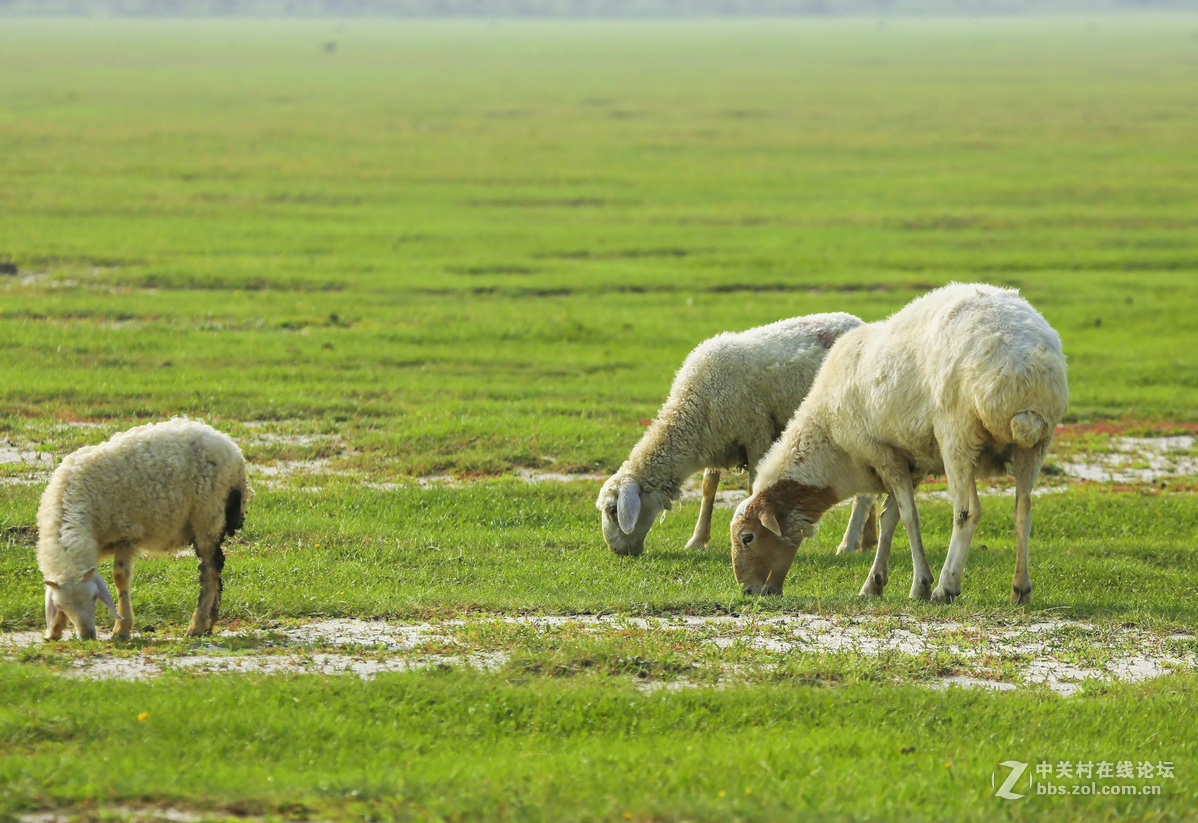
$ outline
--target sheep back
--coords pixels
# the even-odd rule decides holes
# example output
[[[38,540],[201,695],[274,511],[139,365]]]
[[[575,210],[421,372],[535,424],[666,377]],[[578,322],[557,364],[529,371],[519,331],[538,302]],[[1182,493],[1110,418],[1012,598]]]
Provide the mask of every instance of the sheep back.
[[[889,443],[911,452],[917,462],[933,469],[940,463],[938,439],[950,431],[979,443],[990,439],[999,448],[1012,444],[1031,446],[1049,437],[1068,404],[1066,365],[1059,337],[1038,312],[1014,290],[978,284],[950,284],[913,301],[886,321],[866,325],[846,333],[831,353],[794,425],[797,434],[811,421],[828,426],[835,440],[865,454],[874,443]]]
[[[720,334],[701,343],[688,355],[676,374],[667,399],[659,411],[652,427],[629,458],[634,465],[646,451],[660,447],[661,430],[667,430],[672,451],[688,452],[689,470],[706,467],[736,468],[746,455],[751,464],[778,437],[807,393],[829,349],[844,332],[863,324],[860,319],[845,313],[830,313],[791,318],[745,331]],[[737,444],[749,453],[738,456]]]

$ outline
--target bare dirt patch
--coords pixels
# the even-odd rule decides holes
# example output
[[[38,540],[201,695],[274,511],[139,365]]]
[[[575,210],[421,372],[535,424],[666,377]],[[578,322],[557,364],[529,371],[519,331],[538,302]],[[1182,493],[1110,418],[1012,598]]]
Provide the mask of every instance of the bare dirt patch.
[[[1198,454],[1195,450],[1196,437],[1191,434],[1160,437],[1112,437],[1109,442],[1109,451],[1102,453],[1087,453],[1059,457],[1059,467],[1063,474],[1073,479],[1115,483],[1154,482],[1173,477],[1190,477],[1198,475]]]
[[[33,443],[18,444],[5,439],[0,441],[0,465],[11,473],[0,477],[0,485],[34,485],[47,482],[52,471],[59,460],[54,454],[38,450]]]
[[[512,643],[472,641],[468,637],[511,638],[505,629],[542,635],[599,640],[643,636],[647,642],[667,632],[695,647],[736,652],[736,662],[716,662],[719,683],[729,683],[782,665],[789,654],[899,655],[909,658],[914,670],[924,667],[932,674],[916,681],[936,686],[981,687],[1006,690],[1043,684],[1061,695],[1074,694],[1087,679],[1139,681],[1179,670],[1198,668],[1198,646],[1193,635],[1064,620],[1043,620],[1011,625],[799,613],[767,616],[718,616],[636,617],[579,615],[563,616],[473,616],[433,623],[407,623],[353,619],[330,619],[261,630],[227,630],[200,642],[176,638],[173,650],[132,651],[122,647],[67,658],[60,668],[67,677],[142,679],[170,671],[349,674],[367,678],[383,673],[441,666],[465,666],[486,671],[502,668],[513,655]],[[0,657],[16,658],[43,648],[70,654],[72,643],[43,646],[39,632],[19,632],[0,636]],[[684,678],[670,681],[672,689],[692,685]],[[644,688],[661,688],[666,684],[650,680]]]

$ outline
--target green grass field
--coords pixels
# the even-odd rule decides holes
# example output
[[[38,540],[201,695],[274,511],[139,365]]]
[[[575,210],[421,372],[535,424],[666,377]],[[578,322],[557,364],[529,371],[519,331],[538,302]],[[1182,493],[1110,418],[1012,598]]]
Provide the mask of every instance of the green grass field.
[[[824,613],[876,621],[954,622],[992,629],[1069,617],[1108,633],[1132,625],[1192,651],[1198,619],[1198,504],[1193,477],[1152,484],[1081,484],[1035,499],[1031,607],[1006,604],[1013,561],[1010,498],[986,497],[961,600],[946,609],[906,602],[910,567],[901,533],[885,601],[856,600],[870,557],[833,555],[848,511],[831,511],[818,538],[802,546],[783,599],[743,598],[730,572],[725,509],[706,552],[684,551],[698,505],[688,500],[651,533],[644,558],[617,559],[603,545],[593,504],[599,481],[525,484],[518,469],[601,474],[617,467],[658,407],[680,360],[702,338],[799,314],[840,310],[879,320],[925,290],[956,279],[1017,285],[1061,334],[1070,365],[1070,423],[1118,422],[1139,433],[1180,431],[1198,404],[1198,16],[996,20],[551,22],[0,20],[0,258],[19,270],[0,279],[0,454],[23,454],[0,472],[0,631],[31,631],[43,621],[32,533],[44,469],[66,453],[142,421],[188,413],[230,432],[256,465],[290,470],[253,479],[258,493],[226,568],[224,623],[252,632],[319,616],[441,621],[527,614],[703,615]],[[722,653],[672,635],[628,630],[593,639],[462,631],[465,647],[514,653],[501,669],[353,676],[171,674],[137,683],[67,679],[69,661],[97,655],[191,654],[201,647],[180,638],[196,596],[194,560],[151,559],[138,564],[132,588],[137,624],[157,627],[125,644],[68,642],[0,654],[0,821],[47,808],[92,821],[165,805],[204,814],[351,820],[1186,820],[1197,800],[1193,672],[1132,684],[1090,684],[1067,700],[1028,683],[1008,694],[926,687],[964,664],[957,651],[908,656]],[[1157,797],[994,798],[996,762],[1101,758],[1173,760],[1178,774]],[[947,502],[920,503],[930,563],[942,563],[952,523]],[[1060,448],[1102,454],[1109,435],[1081,430]],[[636,671],[696,687],[647,693],[629,682]],[[451,475],[457,483],[418,484],[423,475]],[[1083,643],[1070,660],[1102,653]]]

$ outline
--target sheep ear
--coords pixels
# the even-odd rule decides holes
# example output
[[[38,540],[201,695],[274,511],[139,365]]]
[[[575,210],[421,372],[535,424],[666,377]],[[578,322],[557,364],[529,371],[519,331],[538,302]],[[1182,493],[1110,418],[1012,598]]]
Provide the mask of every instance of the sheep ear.
[[[102,576],[95,574],[92,578],[92,582],[98,598],[108,609],[114,618],[119,620],[119,616],[115,608],[111,595],[105,582]]]
[[[53,627],[58,610],[53,598],[53,591],[57,588],[57,584],[52,584],[47,581],[47,586],[45,592],[45,615],[47,628]]]
[[[56,590],[60,589],[60,584],[50,580],[44,580],[44,585],[50,589]]]
[[[618,521],[621,529],[626,535],[632,533],[635,528],[639,516],[641,505],[639,484],[632,482],[628,482],[621,486],[617,502]]]
[[[95,573],[97,569],[93,566],[83,573],[80,578],[81,581],[86,581],[92,578]]]
[[[759,514],[759,522],[777,537],[782,537],[782,530],[774,513],[769,507],[762,509]]]

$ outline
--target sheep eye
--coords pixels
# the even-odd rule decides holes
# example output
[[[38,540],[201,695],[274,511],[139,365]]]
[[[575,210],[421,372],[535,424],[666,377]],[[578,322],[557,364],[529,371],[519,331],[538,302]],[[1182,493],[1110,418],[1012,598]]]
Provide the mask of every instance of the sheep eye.
[[[618,511],[617,506],[613,505],[608,508],[607,513],[612,519],[616,519],[618,515]]]
[[[752,543],[755,538],[754,534],[750,532],[745,532],[740,535],[741,543],[746,546]]]

